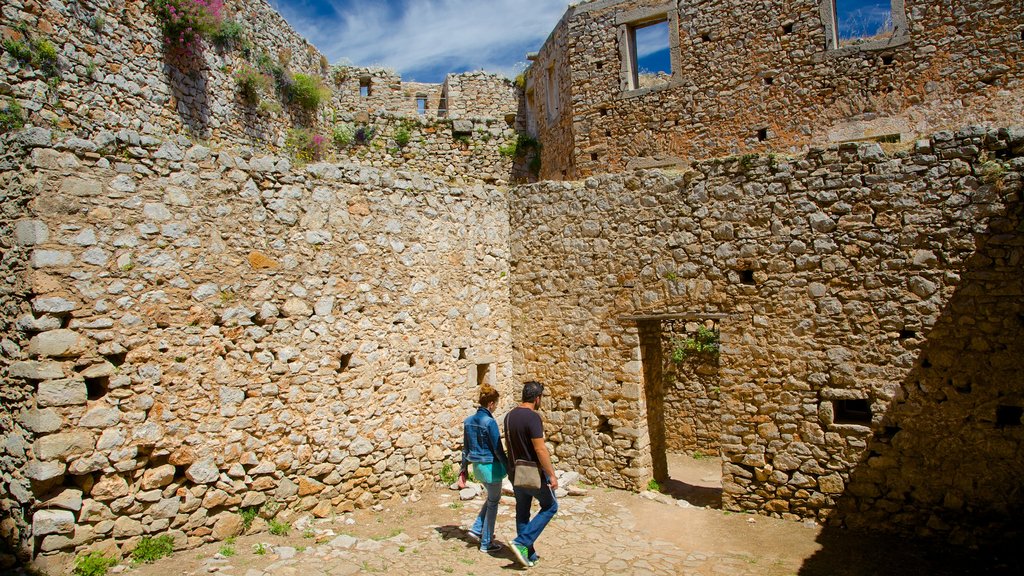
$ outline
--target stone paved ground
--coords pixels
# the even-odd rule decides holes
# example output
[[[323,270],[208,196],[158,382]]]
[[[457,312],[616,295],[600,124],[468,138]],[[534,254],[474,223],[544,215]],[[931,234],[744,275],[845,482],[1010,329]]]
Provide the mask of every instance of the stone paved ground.
[[[967,557],[950,547],[932,548],[882,537],[870,538],[823,530],[813,524],[731,513],[714,508],[715,462],[675,461],[669,461],[675,483],[688,486],[689,490],[673,490],[699,505],[652,493],[639,494],[585,486],[586,494],[561,498],[559,513],[537,544],[543,560],[528,572],[540,575],[613,575],[776,576],[797,575],[861,576],[885,574],[942,576],[972,573],[1011,574],[1015,568]],[[458,493],[440,487],[425,493],[415,502],[396,501],[384,506],[320,520],[297,521],[288,536],[273,536],[266,532],[241,536],[230,544],[218,543],[183,551],[150,565],[115,567],[114,572],[135,576],[194,575],[243,576],[339,576],[352,574],[481,575],[522,572],[507,548],[492,556],[479,553],[464,531],[474,518],[481,501],[460,502]],[[514,534],[511,499],[505,497],[499,512],[498,539],[505,544]],[[255,554],[254,547],[264,543],[267,554]],[[234,551],[229,558],[218,554],[224,551]]]

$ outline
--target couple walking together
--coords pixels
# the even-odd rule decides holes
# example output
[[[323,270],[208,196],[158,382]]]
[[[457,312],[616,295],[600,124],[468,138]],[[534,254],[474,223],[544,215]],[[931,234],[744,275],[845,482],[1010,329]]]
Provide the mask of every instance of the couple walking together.
[[[537,491],[514,487],[516,506],[516,537],[511,544],[512,551],[520,565],[531,568],[539,559],[533,545],[557,510],[557,502],[554,491],[558,483],[544,439],[542,420],[536,411],[540,406],[544,388],[539,382],[529,381],[524,384],[520,404],[504,417],[507,452],[502,449],[499,428],[493,414],[500,394],[488,384],[481,387],[478,411],[464,421],[464,445],[462,457],[463,475],[472,462],[474,477],[486,486],[487,498],[469,533],[473,539],[479,538],[481,552],[496,552],[502,547],[494,541],[494,530],[503,479],[507,470],[513,479],[516,470],[508,465],[522,459],[537,463],[540,469],[541,485]],[[538,501],[540,509],[536,516],[530,517],[533,499]],[[460,485],[464,477],[460,475]]]

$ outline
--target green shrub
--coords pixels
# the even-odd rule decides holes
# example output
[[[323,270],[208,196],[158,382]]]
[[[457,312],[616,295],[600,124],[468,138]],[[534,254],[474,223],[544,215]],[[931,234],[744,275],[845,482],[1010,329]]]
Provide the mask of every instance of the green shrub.
[[[23,114],[23,108],[17,100],[12,99],[7,101],[5,105],[0,106],[0,133],[4,133],[20,129],[24,126],[25,122]]]
[[[291,528],[291,524],[287,522],[280,522],[272,518],[269,522],[269,531],[272,535],[281,536],[287,536],[289,533]]]
[[[647,490],[655,492],[661,492],[661,485],[657,480],[652,478],[649,481],[647,485]]]
[[[291,84],[288,91],[289,100],[297,104],[302,108],[308,111],[315,111],[325,99],[330,98],[330,91],[322,82],[320,77],[298,73],[293,75]]]
[[[376,128],[372,126],[361,126],[356,128],[353,134],[353,140],[358,145],[368,145],[372,141],[376,134]]]
[[[32,60],[33,52],[31,46],[25,41],[10,39],[3,39],[2,45],[4,50],[21,63],[30,63]]]
[[[334,127],[332,135],[332,139],[335,146],[340,149],[346,148],[352,144],[354,139],[354,130],[352,126],[347,124],[342,124]]]
[[[105,17],[101,14],[98,13],[91,16],[89,20],[89,27],[97,33],[102,33],[105,27]]]
[[[411,139],[412,126],[409,122],[405,121],[399,125],[394,134],[394,139],[396,144],[399,148],[403,148],[408,145]]]
[[[702,356],[717,359],[719,355],[719,335],[717,331],[701,326],[693,337],[681,338],[673,338],[671,357],[673,362],[680,363],[689,357]]]
[[[240,95],[243,102],[250,106],[256,106],[260,101],[260,92],[269,90],[271,85],[271,80],[268,75],[248,65],[243,65],[234,75],[234,79]]]
[[[252,524],[259,512],[259,508],[255,506],[242,508],[239,513],[241,517],[243,525],[243,532],[247,532],[251,528]]]
[[[32,42],[33,49],[35,57],[33,63],[41,68],[52,67],[56,66],[58,58],[58,53],[54,44],[45,38],[35,38]]]
[[[211,41],[218,46],[224,47],[243,46],[245,42],[245,27],[239,22],[232,19],[226,19],[221,21],[219,25],[211,34]]]
[[[263,543],[257,543],[253,545],[253,550],[254,554],[261,556],[266,554],[268,550],[267,545]]]
[[[109,568],[119,564],[117,559],[108,557],[97,550],[76,558],[73,570],[74,576],[105,576]]]
[[[456,470],[451,462],[445,462],[442,467],[439,473],[439,478],[444,485],[450,485],[456,482],[458,478]]]
[[[151,563],[164,557],[170,556],[173,552],[174,538],[169,535],[164,535],[154,538],[147,536],[142,538],[131,554],[133,561],[137,563]]]
[[[229,544],[224,544],[219,548],[218,553],[225,557],[230,557],[235,556],[236,552],[233,546]]]

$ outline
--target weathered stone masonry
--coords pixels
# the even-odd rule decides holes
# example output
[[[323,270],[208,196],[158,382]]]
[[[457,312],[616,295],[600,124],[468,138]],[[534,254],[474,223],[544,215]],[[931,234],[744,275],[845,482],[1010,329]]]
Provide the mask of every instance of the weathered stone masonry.
[[[716,319],[721,332],[720,384],[724,501],[726,508],[967,539],[1018,528],[1024,442],[1021,349],[1024,243],[1020,208],[1024,132],[972,129],[919,141],[913,151],[887,157],[877,144],[849,144],[814,150],[805,157],[749,156],[699,163],[682,173],[641,172],[519,187],[511,198],[514,356],[516,374],[536,376],[552,384],[548,419],[555,423],[554,454],[595,483],[639,488],[658,471],[660,454],[650,448],[665,432],[647,427],[651,371],[636,317]]]
[[[19,556],[100,549],[115,555],[130,551],[142,535],[172,533],[179,548],[229,536],[240,530],[239,509],[273,502],[284,519],[308,511],[318,516],[417,492],[459,448],[458,422],[471,410],[477,383],[491,380],[510,399],[524,378],[541,378],[551,389],[545,417],[559,464],[604,485],[638,488],[665,474],[664,450],[721,451],[727,508],[948,537],[955,541],[1015,536],[1022,507],[1022,300],[1021,179],[1024,132],[983,128],[940,132],[891,157],[873,143],[812,148],[806,156],[747,155],[686,165],[677,157],[812,146],[813,142],[898,132],[903,137],[970,120],[1013,123],[1021,117],[1017,63],[1020,14],[1008,2],[967,2],[959,12],[940,4],[905,3],[911,36],[884,50],[829,51],[817,2],[659,4],[600,0],[571,8],[536,57],[517,116],[511,82],[476,72],[449,78],[444,86],[403,85],[392,73],[357,68],[339,76],[262,1],[235,5],[259,47],[335,84],[332,99],[316,116],[257,114],[239,104],[229,71],[245,57],[240,51],[209,49],[201,74],[184,74],[163,62],[157,26],[141,1],[59,4],[14,0],[2,6],[4,35],[21,20],[59,46],[61,76],[50,86],[40,72],[2,53],[0,95],[17,100],[28,113],[29,128],[0,137],[2,259],[0,361],[0,568]],[[646,18],[661,5],[677,10],[682,58],[668,84],[619,97],[620,53],[608,40],[608,24]],[[320,128],[344,121],[379,128],[378,144],[338,153],[345,161],[304,165],[265,152],[279,147],[295,119]],[[498,152],[518,125],[541,137],[544,175],[556,178],[665,162],[686,167],[680,173],[647,171],[505,189],[513,162]],[[717,365],[671,367],[667,342],[703,322],[718,327],[723,342]],[[390,143],[403,120],[412,120],[413,141],[401,151]],[[419,119],[413,97],[426,93],[429,112]],[[108,16],[100,31],[88,24],[95,13]],[[361,97],[358,86],[369,75],[372,91]]]
[[[180,547],[238,532],[238,509],[276,501],[286,515],[308,510],[320,516],[412,492],[435,480],[439,467],[461,448],[458,423],[472,408],[474,387],[487,379],[505,387],[511,378],[507,267],[507,219],[503,192],[491,187],[456,188],[422,175],[321,163],[297,169],[279,157],[244,157],[170,140],[130,161],[53,141],[50,130],[32,128],[5,139],[12,208],[28,196],[27,214],[3,224],[16,232],[7,271],[29,289],[4,296],[6,310],[26,302],[5,334],[4,389],[14,402],[4,402],[4,523],[16,522],[23,507],[33,526],[17,525],[26,553],[89,548],[128,552],[141,535],[170,532]]]

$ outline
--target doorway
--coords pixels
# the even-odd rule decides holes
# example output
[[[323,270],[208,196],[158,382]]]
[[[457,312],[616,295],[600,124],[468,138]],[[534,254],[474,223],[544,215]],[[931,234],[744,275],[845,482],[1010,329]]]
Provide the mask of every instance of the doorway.
[[[686,314],[651,317],[637,322],[643,368],[645,402],[654,480],[649,487],[695,506],[720,508],[722,499],[722,467],[719,440],[723,430],[721,400],[718,338],[719,319]]]

